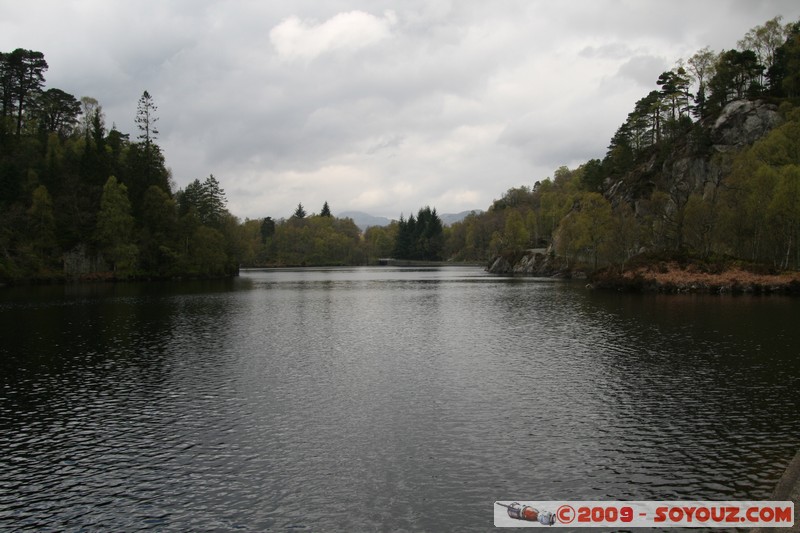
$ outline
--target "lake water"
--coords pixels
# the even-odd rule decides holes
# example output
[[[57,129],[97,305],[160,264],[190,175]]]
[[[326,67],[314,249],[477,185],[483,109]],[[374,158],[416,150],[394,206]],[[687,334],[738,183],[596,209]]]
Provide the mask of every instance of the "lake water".
[[[782,297],[617,294],[586,290],[581,283],[491,277],[477,268],[404,269],[357,268],[244,272],[239,279],[210,282],[75,285],[0,289],[0,530],[337,531],[485,531],[492,528],[494,500],[666,500],[766,499],[800,444],[800,301]]]

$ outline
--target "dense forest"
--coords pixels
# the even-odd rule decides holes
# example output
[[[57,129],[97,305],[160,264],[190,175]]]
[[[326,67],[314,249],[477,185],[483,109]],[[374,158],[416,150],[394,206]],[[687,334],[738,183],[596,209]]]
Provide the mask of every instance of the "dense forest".
[[[92,97],[78,98],[60,89],[43,87],[48,64],[41,52],[19,49],[0,55],[0,94],[3,108],[0,118],[0,281],[50,279],[69,277],[159,277],[228,275],[237,271],[241,252],[238,221],[227,211],[224,193],[213,175],[176,191],[158,142],[157,105],[146,90],[138,102],[136,120],[138,131],[134,139],[113,127],[108,131],[101,105]]]
[[[782,269],[800,268],[800,22],[783,24],[779,16],[747,32],[736,48],[718,53],[705,48],[654,79],[654,89],[640,99],[611,139],[606,155],[573,169],[561,167],[549,178],[508,190],[483,213],[477,212],[446,228],[434,209],[426,207],[385,227],[371,227],[362,233],[351,219],[334,217],[326,201],[318,213],[308,214],[301,203],[289,218],[239,219],[229,212],[221,182],[211,174],[177,190],[158,142],[158,110],[154,98],[145,90],[138,102],[133,136],[108,127],[101,103],[89,96],[78,98],[62,90],[45,86],[46,61],[42,52],[20,49],[0,55],[0,282],[80,278],[139,279],[224,276],[236,274],[240,266],[367,265],[382,257],[419,260],[486,261],[494,255],[539,248],[588,268],[622,264],[643,250],[678,250],[705,257],[716,254],[763,262]],[[736,150],[720,150],[713,137],[714,126],[733,104],[744,101],[763,103],[781,118],[766,135]],[[679,177],[686,161],[702,162],[704,172],[694,172],[694,182]]]

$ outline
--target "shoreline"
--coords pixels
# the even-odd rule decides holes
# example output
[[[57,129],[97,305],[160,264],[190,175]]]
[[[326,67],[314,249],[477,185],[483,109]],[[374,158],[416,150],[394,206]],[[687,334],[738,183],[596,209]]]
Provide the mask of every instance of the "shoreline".
[[[677,261],[655,261],[651,263],[636,265],[621,272],[608,269],[597,272],[590,276],[591,288],[616,290],[623,292],[654,292],[674,294],[687,293],[726,294],[775,294],[800,295],[800,272],[767,272],[738,265],[732,265],[711,267],[693,262],[681,264]]]

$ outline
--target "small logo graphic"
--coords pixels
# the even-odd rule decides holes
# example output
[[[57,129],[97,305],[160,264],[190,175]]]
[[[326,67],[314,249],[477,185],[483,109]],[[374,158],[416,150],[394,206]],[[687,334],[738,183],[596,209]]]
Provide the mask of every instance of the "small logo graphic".
[[[556,516],[559,522],[563,524],[569,524],[573,522],[575,518],[576,514],[574,508],[569,505],[563,505],[558,508],[556,512]]]
[[[509,516],[514,519],[532,522],[537,522],[543,525],[552,526],[556,520],[555,514],[547,511],[541,511],[533,507],[522,505],[518,502],[514,502],[510,504],[505,504],[497,501],[496,504],[506,508]]]

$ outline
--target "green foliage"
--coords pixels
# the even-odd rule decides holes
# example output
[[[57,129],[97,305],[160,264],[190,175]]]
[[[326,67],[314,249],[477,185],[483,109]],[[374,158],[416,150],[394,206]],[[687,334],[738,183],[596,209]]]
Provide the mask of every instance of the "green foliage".
[[[113,128],[107,132],[101,105],[90,96],[79,99],[57,88],[44,89],[44,75],[47,66],[42,53],[19,49],[9,53],[0,53],[0,238],[0,280],[60,279],[65,276],[160,277],[234,275],[241,257],[250,252],[245,229],[227,210],[224,191],[213,175],[202,182],[196,181],[173,197],[170,177],[161,148],[157,144],[156,107],[149,93],[142,94],[137,111],[138,142],[130,142],[129,136]]]
[[[97,218],[97,227],[95,233],[95,239],[106,259],[110,262],[115,273],[126,275],[132,273],[136,266],[137,248],[133,243],[132,235],[135,221],[131,213],[131,206],[128,198],[127,187],[123,184],[119,183],[115,177],[111,175],[103,189],[100,208]]]
[[[188,247],[189,255],[185,264],[185,269],[193,275],[206,277],[220,276],[228,274],[227,266],[228,258],[225,252],[225,238],[221,232],[208,226],[200,225],[194,231],[189,238]]]
[[[764,90],[761,82],[765,69],[764,65],[760,64],[756,55],[752,50],[729,50],[720,54],[717,62],[714,76],[709,83],[711,94],[708,100],[708,105],[712,112],[719,112],[726,104],[732,100],[758,96]]]
[[[444,232],[442,222],[435,210],[427,206],[420,209],[416,219],[411,214],[407,221],[401,216],[398,226],[398,230],[393,256],[398,259],[406,259],[438,261],[443,259],[444,243]]]
[[[376,226],[372,226],[367,229],[364,234],[364,244],[366,253],[372,264],[378,259],[383,258],[390,258],[393,254],[395,244],[399,230],[399,224],[394,221],[387,227]]]
[[[600,261],[608,262],[612,254],[610,246],[612,241],[614,220],[611,205],[600,193],[587,192],[580,195],[577,199],[571,212],[563,218],[557,231],[556,246],[557,252],[574,262],[580,258],[591,263],[596,270]]]
[[[463,221],[454,224],[447,230],[445,246],[446,257],[461,261],[475,261],[484,262],[489,260],[491,252],[491,239],[493,235],[503,223],[505,211],[491,210],[485,213],[473,213],[467,216]]]
[[[524,249],[528,247],[530,239],[530,235],[525,225],[525,222],[519,210],[512,210],[507,216],[505,222],[503,236],[503,240],[507,247],[515,251]]]
[[[143,270],[164,277],[176,274],[176,266],[179,256],[179,242],[176,238],[178,231],[178,220],[176,202],[170,195],[154,184],[145,193],[143,202],[139,238],[140,260]]]
[[[183,191],[179,191],[177,195],[180,215],[185,216],[191,213],[198,218],[201,224],[218,228],[227,213],[226,207],[227,201],[224,193],[217,180],[212,174],[202,182],[196,179],[187,186]]]
[[[54,257],[58,249],[56,237],[56,227],[52,200],[45,185],[39,185],[33,192],[31,206],[27,211],[28,219],[28,236],[29,252],[28,257],[33,260],[36,267],[37,273],[45,275],[55,270],[58,265]]]
[[[268,264],[286,266],[329,266],[355,264],[362,264],[365,260],[359,230],[351,218],[340,219],[333,217],[313,216],[306,218],[292,218],[276,225],[275,232],[269,240],[269,249]]]
[[[44,92],[38,100],[38,104],[39,126],[40,130],[46,133],[54,133],[63,138],[67,138],[72,132],[78,120],[78,117],[81,111],[81,106],[74,96],[59,89],[51,88]]]
[[[767,71],[767,77],[769,78],[771,94],[775,96],[796,97],[800,94],[800,22],[786,26],[786,41],[775,50],[774,61]]]
[[[262,243],[266,243],[270,237],[271,237],[275,234],[276,226],[274,222],[271,217],[265,217],[262,222],[260,226],[260,232]]]
[[[44,84],[44,73],[47,69],[48,65],[41,52],[19,48],[9,53],[0,53],[0,102],[2,102],[2,114],[0,118],[0,136],[12,131],[19,137],[23,132],[23,126],[27,119],[34,116],[32,110]]]
[[[779,268],[800,268],[800,248],[797,243],[800,238],[800,109],[793,109],[787,116],[785,122],[762,139],[743,152],[735,159],[732,172],[722,198],[723,204],[718,239],[720,244],[717,248],[721,251],[752,260],[768,262]]]

